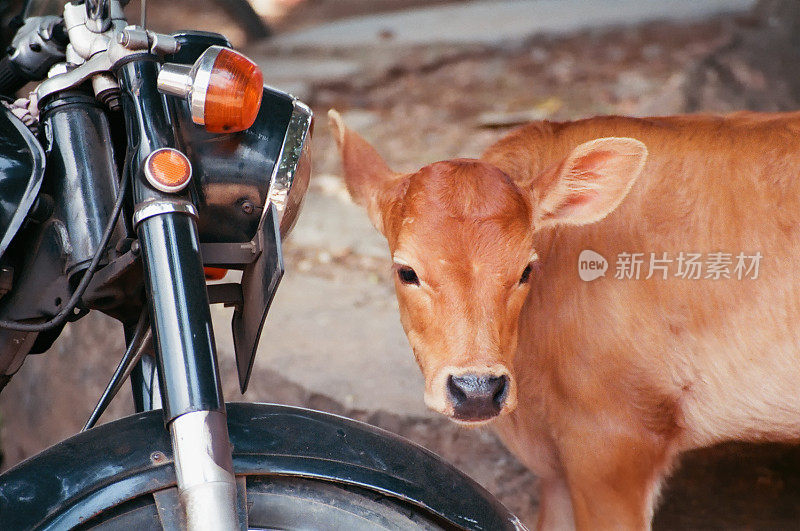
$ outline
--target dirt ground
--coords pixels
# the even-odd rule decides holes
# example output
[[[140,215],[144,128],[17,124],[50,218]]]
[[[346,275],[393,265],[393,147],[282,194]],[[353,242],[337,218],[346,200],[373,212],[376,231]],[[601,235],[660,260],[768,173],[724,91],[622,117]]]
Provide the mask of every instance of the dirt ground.
[[[680,113],[690,109],[689,85],[705,58],[730,42],[737,29],[753,22],[746,17],[723,17],[712,21],[688,25],[658,24],[558,38],[540,38],[502,49],[451,50],[434,54],[411,51],[394,68],[373,76],[336,83],[314,82],[307,99],[319,117],[332,107],[344,112],[347,122],[374,143],[395,170],[410,170],[438,159],[477,155],[518,123],[535,119],[565,120],[600,114],[658,115]],[[654,526],[659,529],[800,529],[800,451],[792,446],[734,444],[688,454],[665,488]],[[117,361],[116,355],[122,340],[107,333],[118,328],[109,318],[93,317],[70,327],[51,353],[31,358],[0,399],[5,467],[78,429]],[[368,411],[352,408],[322,393],[311,392],[271,370],[259,369],[246,399],[290,403],[343,414],[386,428],[434,450],[479,481],[532,527],[537,513],[536,478],[515,461],[488,430],[462,430],[442,418],[401,416],[391,411]],[[290,243],[286,246],[287,268],[345,283],[353,276],[373,275],[382,283],[388,261],[346,253],[333,255]],[[337,187],[338,160],[328,128],[320,121],[316,128],[314,143],[315,186]],[[298,9],[281,22],[289,29],[340,15],[333,2],[319,0],[304,16]],[[228,396],[237,396],[232,358],[220,358]],[[723,99],[704,99],[705,110],[729,110],[732,103]],[[132,410],[127,395],[116,402],[107,418]],[[345,2],[357,14],[364,2]]]

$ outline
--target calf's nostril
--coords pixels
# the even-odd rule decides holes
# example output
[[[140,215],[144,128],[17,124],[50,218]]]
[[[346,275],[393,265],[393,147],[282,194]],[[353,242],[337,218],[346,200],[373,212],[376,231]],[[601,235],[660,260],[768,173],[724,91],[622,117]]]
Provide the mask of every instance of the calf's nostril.
[[[506,399],[508,392],[508,377],[504,375],[493,379],[497,381],[492,384],[496,390],[492,396],[494,404],[498,407],[502,407]]]
[[[448,393],[455,406],[458,405],[467,400],[467,395],[464,389],[466,387],[463,377],[457,377],[449,376],[447,383]]]

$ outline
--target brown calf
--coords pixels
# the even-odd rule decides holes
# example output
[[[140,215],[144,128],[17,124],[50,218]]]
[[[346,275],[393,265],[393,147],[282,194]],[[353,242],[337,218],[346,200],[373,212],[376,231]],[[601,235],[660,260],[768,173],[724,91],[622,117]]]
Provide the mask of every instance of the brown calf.
[[[402,323],[426,380],[425,403],[465,425],[490,421],[510,450],[542,479],[539,528],[648,528],[660,483],[681,451],[731,439],[789,441],[800,437],[800,114],[667,117],[643,119],[604,117],[568,123],[535,123],[512,132],[477,160],[452,160],[431,164],[412,174],[395,174],[363,139],[345,127],[338,114],[330,113],[343,158],[345,178],[353,199],[366,207],[373,223],[387,238],[394,262]],[[609,260],[606,275],[588,282],[579,277],[579,256],[588,249]],[[624,265],[642,260],[640,275]]]

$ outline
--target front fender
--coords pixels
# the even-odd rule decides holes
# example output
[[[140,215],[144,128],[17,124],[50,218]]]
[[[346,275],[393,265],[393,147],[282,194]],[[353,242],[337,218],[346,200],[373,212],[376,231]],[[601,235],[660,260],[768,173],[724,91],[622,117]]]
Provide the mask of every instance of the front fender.
[[[344,417],[301,408],[267,404],[231,403],[227,405],[229,435],[234,448],[233,461],[236,474],[299,476],[358,486],[404,500],[427,510],[462,528],[498,530],[519,528],[518,520],[483,488],[436,455],[394,434]],[[0,476],[0,521],[9,529],[60,529],[71,528],[105,509],[135,497],[175,485],[171,446],[161,411],[150,411],[111,422],[72,437],[27,460]]]

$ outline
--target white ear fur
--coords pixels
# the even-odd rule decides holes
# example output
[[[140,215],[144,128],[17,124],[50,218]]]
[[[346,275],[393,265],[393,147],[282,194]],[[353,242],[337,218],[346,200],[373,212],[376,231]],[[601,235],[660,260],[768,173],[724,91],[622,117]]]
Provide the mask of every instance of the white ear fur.
[[[341,147],[343,143],[345,135],[346,129],[344,122],[339,112],[334,109],[330,109],[328,112],[329,122],[338,146]]]

